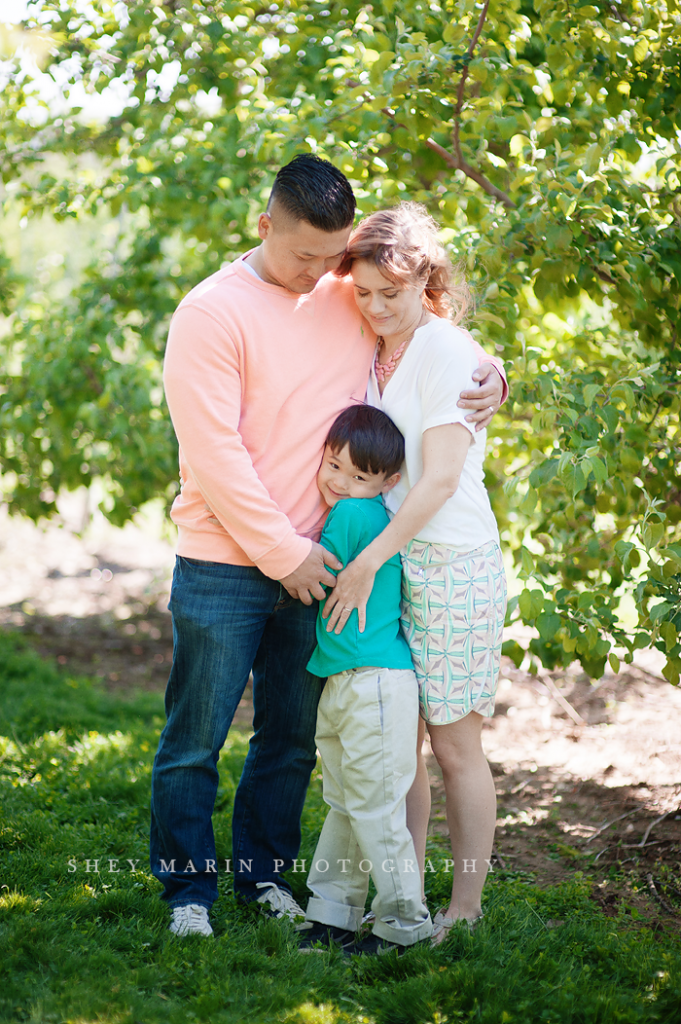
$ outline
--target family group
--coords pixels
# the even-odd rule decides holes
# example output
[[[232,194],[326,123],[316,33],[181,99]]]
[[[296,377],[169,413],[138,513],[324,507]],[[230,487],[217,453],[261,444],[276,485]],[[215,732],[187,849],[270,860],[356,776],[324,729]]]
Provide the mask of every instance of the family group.
[[[493,714],[506,602],[506,587],[497,527],[484,484],[485,428],[508,393],[502,363],[487,356],[463,326],[469,299],[424,208],[408,202],[369,215],[354,227],[356,203],[349,181],[331,163],[305,153],[280,169],[257,228],[261,244],[200,283],[183,299],[172,318],[164,367],[165,392],[180,448],[181,489],[171,511],[180,536],[170,601],[175,652],[166,694],[166,718],[152,774],[151,865],[172,913],[171,930],[178,935],[212,935],[209,912],[218,894],[212,817],[218,786],[218,757],[251,674],[254,730],[234,801],[232,862],[236,895],[272,916],[294,919],[302,953],[336,946],[346,953],[401,952],[418,942],[441,943],[457,922],[470,927],[481,917],[481,894],[492,850],[496,811],[494,784],[481,744],[482,721]],[[444,781],[453,873],[451,900],[431,918],[423,886],[431,792],[422,751],[426,729]],[[328,811],[307,880],[310,896],[305,910],[295,900],[285,874],[299,865],[301,812],[318,750]],[[370,877],[377,891],[368,915],[366,902]]]

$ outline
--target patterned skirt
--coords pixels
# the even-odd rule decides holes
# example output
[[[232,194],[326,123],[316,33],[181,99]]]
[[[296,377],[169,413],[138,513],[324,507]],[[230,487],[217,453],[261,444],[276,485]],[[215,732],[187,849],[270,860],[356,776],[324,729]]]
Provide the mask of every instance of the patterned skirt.
[[[499,672],[507,594],[506,580],[500,549],[496,543],[490,542],[472,551],[460,553],[447,546],[415,540],[409,543],[402,553],[402,629],[409,645],[419,686],[421,717],[433,724],[448,724],[464,717],[472,710],[488,718],[493,715]]]

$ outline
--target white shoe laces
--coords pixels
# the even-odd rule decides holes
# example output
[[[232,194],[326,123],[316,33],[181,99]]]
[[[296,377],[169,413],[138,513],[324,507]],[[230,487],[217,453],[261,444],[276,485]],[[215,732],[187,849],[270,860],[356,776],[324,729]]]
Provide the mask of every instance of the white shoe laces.
[[[256,883],[256,889],[263,889],[268,890],[257,898],[257,902],[269,905],[277,917],[287,917],[294,921],[305,917],[305,913],[289,892],[278,887],[274,882]]]
[[[170,928],[171,932],[179,936],[184,936],[190,934],[200,934],[208,937],[213,934],[208,917],[208,912],[205,906],[194,904],[173,908],[173,916]]]

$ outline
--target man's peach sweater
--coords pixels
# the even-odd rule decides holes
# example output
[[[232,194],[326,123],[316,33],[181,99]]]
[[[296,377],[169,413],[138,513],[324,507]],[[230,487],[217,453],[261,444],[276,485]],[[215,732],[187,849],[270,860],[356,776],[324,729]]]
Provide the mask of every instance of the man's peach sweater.
[[[317,489],[316,476],[327,431],[339,412],[354,402],[364,401],[375,338],[354,303],[351,280],[325,275],[310,294],[300,295],[256,278],[240,258],[196,286],[179,305],[171,323],[164,368],[166,396],[180,447],[181,490],[170,513],[179,530],[179,556],[238,565],[257,565],[266,576],[279,580],[295,570],[309,553],[312,540],[318,540],[328,510]],[[481,360],[489,357],[478,347]]]

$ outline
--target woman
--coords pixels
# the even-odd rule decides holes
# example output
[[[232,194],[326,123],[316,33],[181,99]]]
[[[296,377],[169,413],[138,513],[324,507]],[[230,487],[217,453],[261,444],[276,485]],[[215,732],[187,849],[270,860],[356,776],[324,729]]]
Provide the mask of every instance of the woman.
[[[352,274],[357,304],[379,338],[366,401],[388,413],[405,436],[406,458],[401,481],[385,498],[393,517],[389,526],[339,576],[324,613],[331,611],[328,628],[340,631],[355,606],[363,629],[364,609],[377,569],[396,552],[401,552],[403,571],[403,629],[409,643],[420,688],[421,726],[419,752],[427,725],[435,756],[443,774],[454,871],[451,901],[435,918],[434,945],[442,941],[456,920],[476,921],[481,915],[481,894],[491,854],[496,816],[495,786],[480,743],[483,719],[493,714],[506,602],[506,586],[497,528],[483,481],[485,431],[476,432],[456,403],[462,388],[470,388],[479,361],[470,335],[455,326],[465,314],[466,289],[453,286],[451,265],[437,238],[437,226],[421,206],[408,202],[370,216],[354,231],[337,274]],[[422,759],[408,802],[409,824],[422,864],[431,802],[427,774]]]

